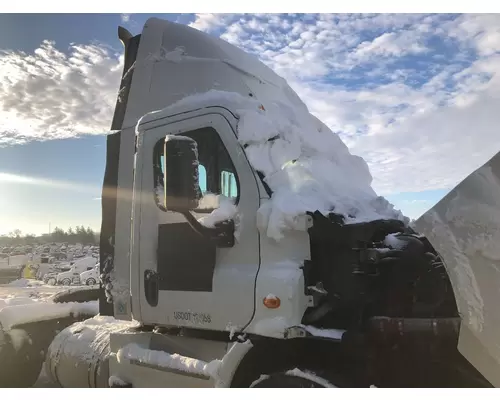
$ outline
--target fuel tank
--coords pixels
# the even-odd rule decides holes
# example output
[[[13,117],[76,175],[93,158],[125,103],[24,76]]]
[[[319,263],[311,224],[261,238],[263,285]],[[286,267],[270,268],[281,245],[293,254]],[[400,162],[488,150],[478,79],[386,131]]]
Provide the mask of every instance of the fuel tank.
[[[69,388],[103,388],[108,387],[109,373],[110,337],[111,333],[125,332],[134,328],[137,323],[126,321],[118,321],[108,316],[97,316],[74,324],[61,331],[53,340],[48,350],[45,362],[45,374],[51,382],[60,387]]]

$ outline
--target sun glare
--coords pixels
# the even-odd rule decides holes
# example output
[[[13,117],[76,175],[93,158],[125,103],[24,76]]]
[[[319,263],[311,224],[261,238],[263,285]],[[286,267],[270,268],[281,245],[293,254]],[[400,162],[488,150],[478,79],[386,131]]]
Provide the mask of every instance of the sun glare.
[[[14,174],[0,172],[0,182],[32,185],[65,189],[77,192],[86,193],[90,193],[94,194],[102,189],[100,187],[93,185],[78,184],[78,183],[35,177],[33,177]]]

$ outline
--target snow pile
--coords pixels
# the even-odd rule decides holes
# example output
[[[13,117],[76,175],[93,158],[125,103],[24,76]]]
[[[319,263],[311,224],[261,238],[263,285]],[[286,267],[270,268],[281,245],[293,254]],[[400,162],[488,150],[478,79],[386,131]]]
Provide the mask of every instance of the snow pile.
[[[217,379],[217,373],[222,362],[219,360],[214,360],[208,363],[200,360],[182,356],[178,354],[171,354],[166,352],[146,349],[141,347],[136,344],[128,344],[119,350],[117,354],[117,358],[120,363],[133,360],[142,363],[181,371],[210,377]]]
[[[50,298],[60,289],[55,287],[41,284],[37,285],[28,284],[28,286],[21,286],[19,281],[15,284],[0,285],[0,310],[6,307],[18,306],[25,305],[52,302]]]
[[[214,104],[231,103],[232,109],[239,117],[238,128],[238,139],[254,169],[263,173],[267,184],[273,192],[271,202],[266,202],[260,207],[261,219],[265,220],[265,230],[268,236],[277,240],[281,239],[285,230],[294,229],[297,217],[309,211],[319,211],[325,214],[332,212],[343,215],[346,223],[363,222],[379,219],[399,219],[408,223],[409,219],[405,217],[385,199],[378,196],[371,187],[372,178],[366,162],[360,157],[351,154],[338,135],[334,133],[324,124],[310,114],[306,106],[295,96],[291,97],[285,92],[288,103],[278,102],[271,102],[264,104],[252,98],[247,98],[235,93],[212,90],[205,93],[189,96],[168,107],[163,111],[184,106],[193,109],[204,106],[209,102]],[[136,133],[140,135],[139,126],[144,116],[138,121]]]
[[[314,336],[327,338],[335,340],[341,340],[343,335],[345,332],[345,330],[337,329],[327,329],[317,328],[313,326],[307,325],[299,325],[302,327],[309,333]]]
[[[124,387],[128,385],[128,382],[127,382],[116,376],[113,376],[113,375],[109,377],[108,381],[108,385],[111,387]]]
[[[4,298],[0,299],[0,311],[4,308],[6,307],[30,304],[37,302],[37,299],[26,297],[6,297],[8,298]]]
[[[33,287],[45,285],[42,282],[32,279],[21,278],[6,284],[6,286],[13,287]]]
[[[241,328],[237,326],[233,325],[230,323],[228,323],[225,329],[227,331],[229,331],[229,340],[232,340],[234,336]]]
[[[270,378],[270,376],[266,374],[262,374],[259,378],[250,384],[249,388],[253,388],[261,382]]]
[[[232,200],[224,196],[218,195],[216,201],[209,198],[208,200],[202,201],[202,205],[205,206],[212,202],[218,206],[209,215],[199,218],[198,222],[204,226],[210,228],[214,228],[216,224],[227,220],[234,219],[237,214],[237,208],[234,204]]]
[[[9,335],[13,348],[17,351],[18,351],[22,348],[23,344],[28,343],[29,343],[31,346],[33,342],[31,338],[25,330],[21,329],[11,329],[11,330],[4,332]]]
[[[402,250],[407,246],[407,242],[404,241],[398,238],[398,234],[390,234],[386,236],[384,240],[384,244],[394,250]]]
[[[199,218],[198,222],[202,225],[209,228],[214,228],[216,224],[228,220],[233,220],[234,224],[234,237],[237,242],[240,238],[241,226],[241,218],[242,216],[233,200],[222,195],[217,195],[206,192],[199,202],[198,206],[198,210],[209,209],[213,210],[209,215]]]
[[[17,304],[6,306],[0,310],[0,323],[4,330],[8,330],[15,326],[27,323],[38,322],[51,319],[67,317],[72,315],[77,316],[81,314],[88,315],[94,315],[98,314],[99,310],[97,301],[82,303],[57,303],[35,302],[28,303],[23,301]]]
[[[198,210],[213,210],[219,207],[221,197],[225,197],[224,196],[218,195],[211,193],[205,192],[201,198],[198,203]]]
[[[267,235],[278,240],[283,237],[283,231],[296,224],[296,218],[308,211],[319,211],[325,214],[332,212],[343,215],[348,223],[390,218],[400,219],[408,222],[405,217],[383,198],[377,196],[371,187],[372,178],[366,163],[362,158],[352,155],[340,138],[305,110],[295,109],[283,103],[274,103],[265,107],[249,102],[248,106],[239,110],[238,137],[253,167],[264,174],[266,182],[272,191],[272,201],[260,208],[267,220]]]
[[[287,371],[285,375],[293,376],[305,379],[313,382],[325,388],[334,388],[336,387],[325,379],[324,379],[309,371],[303,371],[297,368],[295,368],[295,369]]]

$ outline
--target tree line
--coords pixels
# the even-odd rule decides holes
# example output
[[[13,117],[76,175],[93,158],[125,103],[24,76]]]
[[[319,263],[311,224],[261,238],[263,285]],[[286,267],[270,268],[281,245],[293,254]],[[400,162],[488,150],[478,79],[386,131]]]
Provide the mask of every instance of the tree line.
[[[49,243],[62,243],[75,244],[80,243],[86,245],[93,245],[98,243],[98,234],[89,227],[86,228],[83,226],[71,227],[66,231],[57,227],[49,234],[36,235],[30,234],[23,234],[21,230],[17,229],[10,232],[6,235],[0,235],[0,246],[10,246],[33,245]]]

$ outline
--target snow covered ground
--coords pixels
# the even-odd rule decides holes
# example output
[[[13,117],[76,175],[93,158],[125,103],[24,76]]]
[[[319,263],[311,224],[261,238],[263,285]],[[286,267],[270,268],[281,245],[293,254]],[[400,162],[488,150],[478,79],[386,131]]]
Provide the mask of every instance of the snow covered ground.
[[[0,285],[0,324],[5,331],[16,325],[32,322],[41,321],[54,318],[80,314],[89,315],[94,315],[98,314],[98,302],[94,301],[82,303],[73,302],[63,303],[53,303],[52,296],[61,291],[65,291],[70,287],[60,286],[56,287],[47,285],[35,280],[20,279],[5,285]]]
[[[35,311],[39,317],[42,315],[44,310],[52,314],[55,312],[65,312],[68,307],[63,304],[56,304],[52,302],[52,296],[59,292],[67,290],[69,287],[61,286],[54,286],[46,285],[36,280],[20,279],[8,284],[0,285],[0,320],[6,320],[3,322],[8,324],[13,318],[18,320],[28,313],[28,317]],[[42,367],[40,376],[34,387],[55,387],[46,376]],[[26,312],[21,314],[18,307],[23,305],[29,306],[23,308]],[[43,306],[46,303],[47,307]]]
[[[36,280],[20,279],[9,284],[0,285],[0,310],[7,306],[10,306],[26,304],[31,304],[39,302],[49,302],[51,297],[55,294],[63,290],[67,290],[67,287],[46,285],[39,281]]]

